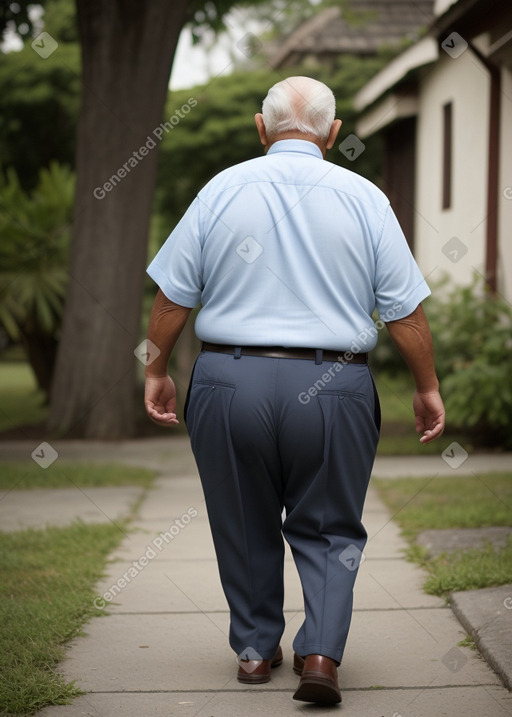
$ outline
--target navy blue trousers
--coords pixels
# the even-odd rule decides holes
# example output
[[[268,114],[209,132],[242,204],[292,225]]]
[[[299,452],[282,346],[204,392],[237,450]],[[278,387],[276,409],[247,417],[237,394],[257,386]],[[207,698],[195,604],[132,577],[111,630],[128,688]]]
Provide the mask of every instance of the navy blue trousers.
[[[283,613],[283,582],[284,536],[291,548],[303,589],[305,617],[292,645],[298,655],[321,654],[341,662],[351,620],[353,587],[367,535],[360,519],[379,437],[380,409],[371,371],[366,364],[317,364],[313,361],[228,355],[202,351],[197,359],[189,388],[185,418],[203,489],[224,592],[230,609],[230,645],[238,655],[248,655],[250,659],[271,659],[278,647],[285,625]]]

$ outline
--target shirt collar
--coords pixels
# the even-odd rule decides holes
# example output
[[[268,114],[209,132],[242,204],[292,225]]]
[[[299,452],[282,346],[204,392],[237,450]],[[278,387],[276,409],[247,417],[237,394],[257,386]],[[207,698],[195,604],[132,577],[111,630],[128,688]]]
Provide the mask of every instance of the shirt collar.
[[[318,157],[318,158],[323,159],[322,153],[319,147],[312,142],[306,140],[296,139],[287,139],[283,140],[280,140],[271,145],[267,153],[270,154],[284,152],[289,152],[300,153]]]

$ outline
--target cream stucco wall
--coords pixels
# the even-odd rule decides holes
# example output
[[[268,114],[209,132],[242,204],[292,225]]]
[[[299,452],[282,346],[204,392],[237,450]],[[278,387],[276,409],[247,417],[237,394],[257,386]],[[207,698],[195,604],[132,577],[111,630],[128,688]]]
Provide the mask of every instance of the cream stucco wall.
[[[498,289],[512,304],[512,72],[508,69],[502,69],[502,78],[500,141],[500,175],[498,201]]]
[[[489,78],[487,72],[468,48],[457,60],[443,54],[435,65],[428,69],[420,82],[417,139],[417,161],[415,245],[417,261],[430,282],[438,280],[444,272],[450,275],[454,283],[467,284],[471,282],[474,270],[485,273],[485,250],[488,128]],[[452,203],[450,209],[442,210],[443,106],[449,102],[453,102]],[[461,243],[459,256],[443,254],[443,247],[456,236]]]

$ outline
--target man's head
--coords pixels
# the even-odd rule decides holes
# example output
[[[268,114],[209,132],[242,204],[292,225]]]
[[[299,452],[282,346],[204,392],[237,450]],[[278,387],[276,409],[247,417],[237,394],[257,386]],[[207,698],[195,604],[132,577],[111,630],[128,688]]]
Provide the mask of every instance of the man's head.
[[[280,139],[304,139],[313,142],[319,146],[323,153],[332,147],[341,126],[341,120],[335,120],[335,99],[331,90],[324,84],[312,78],[301,76],[294,76],[279,82],[271,87],[263,103],[262,112],[255,115],[255,119],[261,142],[267,148]]]

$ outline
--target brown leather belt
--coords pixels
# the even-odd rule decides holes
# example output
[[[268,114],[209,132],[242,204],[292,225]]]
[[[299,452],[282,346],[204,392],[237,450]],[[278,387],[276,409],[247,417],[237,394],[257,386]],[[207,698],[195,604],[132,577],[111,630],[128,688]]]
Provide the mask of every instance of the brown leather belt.
[[[236,347],[231,345],[215,344],[202,342],[202,350],[238,356],[242,355],[286,359],[300,359],[315,360],[316,363],[321,363],[322,361],[346,363],[355,363],[362,364],[367,363],[368,353],[358,353],[354,354],[348,351],[337,351],[307,348],[292,348],[265,346],[248,346]]]

